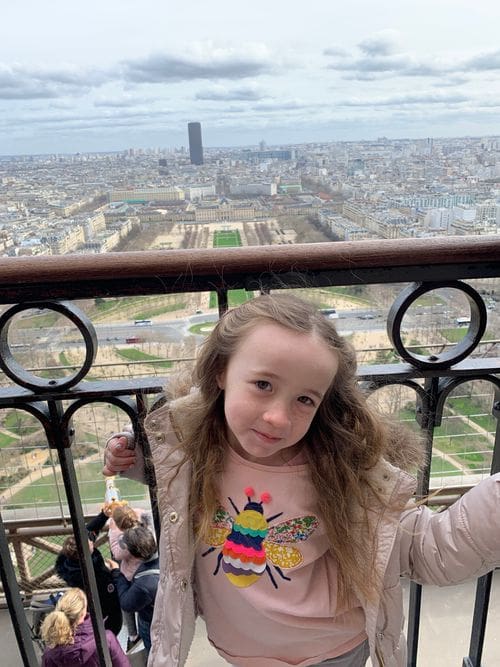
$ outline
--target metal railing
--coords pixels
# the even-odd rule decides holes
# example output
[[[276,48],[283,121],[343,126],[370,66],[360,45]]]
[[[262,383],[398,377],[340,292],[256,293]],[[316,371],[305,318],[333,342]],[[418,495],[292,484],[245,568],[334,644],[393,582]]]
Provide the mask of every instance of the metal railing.
[[[120,253],[96,256],[5,258],[0,266],[0,303],[7,307],[0,316],[0,366],[8,380],[0,390],[0,409],[14,408],[30,414],[40,423],[49,446],[58,454],[72,527],[81,553],[84,578],[101,664],[110,665],[99,603],[88,547],[82,504],[72,454],[75,436],[73,420],[78,411],[92,403],[107,402],[121,410],[134,425],[140,446],[150,451],[141,425],[147,409],[147,396],[161,392],[166,378],[150,377],[89,381],[98,349],[95,327],[75,301],[86,299],[212,291],[217,294],[220,314],[227,309],[229,290],[266,291],[276,289],[402,283],[406,285],[392,303],[387,319],[387,332],[395,353],[402,359],[397,363],[360,366],[359,379],[371,392],[396,384],[414,392],[416,421],[424,436],[430,463],[418,479],[418,494],[424,496],[429,492],[430,468],[434,431],[440,425],[446,401],[454,389],[475,379],[490,384],[496,396],[491,413],[497,421],[491,458],[491,472],[500,470],[500,430],[498,426],[500,411],[500,359],[490,353],[481,357],[473,356],[486,330],[488,316],[484,300],[469,281],[500,277],[500,237],[450,237],[441,239],[369,241],[288,246]],[[43,308],[68,318],[80,333],[85,353],[81,366],[62,378],[57,373],[40,376],[20,365],[10,345],[9,330],[15,318],[30,309]],[[403,319],[416,301],[438,289],[454,289],[464,296],[470,310],[470,323],[464,337],[454,346],[418,352],[404,340]],[[8,536],[0,515],[0,573],[24,665],[38,665],[24,613],[19,582],[10,553]],[[463,661],[463,667],[480,667],[485,633],[491,575],[487,575],[478,582],[469,653]],[[411,584],[408,633],[409,665],[417,665],[421,587]],[[154,485],[154,469],[147,469],[151,489]],[[444,504],[462,491],[453,489]],[[150,499],[154,512],[156,508],[154,493]]]

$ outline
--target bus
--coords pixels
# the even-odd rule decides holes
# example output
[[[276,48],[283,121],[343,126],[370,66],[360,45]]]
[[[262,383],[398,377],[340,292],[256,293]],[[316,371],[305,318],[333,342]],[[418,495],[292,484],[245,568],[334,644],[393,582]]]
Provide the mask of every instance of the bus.
[[[152,324],[152,320],[148,319],[139,319],[134,321],[134,325],[137,326],[151,326]]]
[[[457,317],[455,321],[456,325],[456,326],[463,327],[470,325],[471,320],[469,316],[464,316],[462,317]]]

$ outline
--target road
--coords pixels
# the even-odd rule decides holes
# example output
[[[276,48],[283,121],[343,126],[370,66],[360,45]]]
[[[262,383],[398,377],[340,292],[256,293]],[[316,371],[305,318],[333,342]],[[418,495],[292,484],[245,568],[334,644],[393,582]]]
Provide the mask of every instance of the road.
[[[189,335],[189,326],[206,322],[215,322],[219,314],[212,312],[194,314],[190,316],[160,320],[152,320],[151,325],[136,325],[133,321],[99,324],[94,325],[100,346],[124,344],[127,338],[139,337],[147,340],[178,343]],[[448,328],[456,326],[455,318],[469,314],[462,303],[455,303],[457,297],[444,304],[412,307],[405,316],[402,323],[403,330]],[[12,332],[12,343],[21,348],[45,348],[64,343],[65,347],[81,346],[81,338],[73,325],[43,329],[21,329]],[[357,308],[337,311],[338,317],[332,320],[341,333],[365,331],[385,331],[386,327],[387,311],[380,309]],[[488,314],[489,326],[494,326],[498,316],[496,312],[490,310]],[[457,290],[447,290],[453,292]]]

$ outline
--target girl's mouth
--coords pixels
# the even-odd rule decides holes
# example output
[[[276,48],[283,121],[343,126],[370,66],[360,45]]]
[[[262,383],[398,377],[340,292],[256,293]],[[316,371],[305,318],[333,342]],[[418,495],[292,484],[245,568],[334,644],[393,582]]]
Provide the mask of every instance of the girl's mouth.
[[[259,437],[267,442],[274,443],[279,441],[283,438],[274,436],[259,431],[254,429],[254,433]]]

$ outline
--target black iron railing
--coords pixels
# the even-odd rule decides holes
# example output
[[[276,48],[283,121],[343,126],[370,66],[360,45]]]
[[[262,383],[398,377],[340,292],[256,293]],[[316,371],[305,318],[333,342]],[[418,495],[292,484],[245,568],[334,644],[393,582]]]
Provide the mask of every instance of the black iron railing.
[[[15,408],[30,414],[42,426],[49,447],[58,454],[72,526],[81,553],[85,583],[102,665],[110,665],[88,546],[83,511],[72,452],[75,434],[72,422],[76,414],[90,404],[102,402],[114,405],[133,423],[141,447],[149,449],[141,424],[147,409],[147,396],[161,392],[166,378],[147,377],[91,381],[98,345],[95,327],[75,301],[127,296],[207,292],[217,293],[220,313],[227,308],[229,290],[263,291],[294,288],[405,283],[388,312],[387,332],[400,363],[360,366],[359,379],[371,392],[392,385],[404,386],[415,393],[415,418],[426,440],[430,464],[418,479],[418,495],[428,494],[434,431],[441,422],[444,406],[451,392],[462,384],[476,379],[490,384],[494,397],[491,414],[497,419],[491,458],[491,471],[500,471],[500,378],[500,360],[492,344],[486,356],[474,356],[489,321],[484,299],[469,281],[500,277],[500,237],[451,237],[438,239],[418,240],[375,241],[250,248],[129,253],[117,253],[99,256],[71,256],[3,259],[0,269],[0,303],[5,305],[0,318],[0,366],[6,379],[0,390],[0,409]],[[12,328],[16,319],[26,311],[40,308],[65,316],[80,333],[84,352],[82,365],[63,377],[49,371],[39,376],[23,366],[12,348]],[[403,319],[416,301],[438,289],[455,290],[464,296],[471,315],[465,336],[455,346],[420,350],[405,342]],[[24,665],[38,665],[22,603],[19,581],[10,554],[7,536],[0,516],[0,568],[5,596],[10,609]],[[463,661],[463,667],[480,667],[485,632],[491,576],[479,580],[471,630],[470,653]],[[412,584],[410,596],[408,643],[409,651],[408,665],[417,665],[421,588]],[[154,487],[154,470],[148,469],[150,488]],[[155,510],[154,494],[150,502]]]

